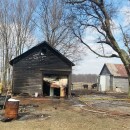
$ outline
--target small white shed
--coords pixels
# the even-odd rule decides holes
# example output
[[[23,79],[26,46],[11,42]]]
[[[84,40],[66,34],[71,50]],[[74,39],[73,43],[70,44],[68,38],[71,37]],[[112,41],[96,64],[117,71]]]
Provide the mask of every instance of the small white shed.
[[[126,70],[123,64],[113,64],[108,63],[104,64],[104,65],[99,75],[99,79],[98,81],[99,87],[98,85],[98,90],[103,92],[106,91],[113,91],[124,92],[128,92],[128,78]]]

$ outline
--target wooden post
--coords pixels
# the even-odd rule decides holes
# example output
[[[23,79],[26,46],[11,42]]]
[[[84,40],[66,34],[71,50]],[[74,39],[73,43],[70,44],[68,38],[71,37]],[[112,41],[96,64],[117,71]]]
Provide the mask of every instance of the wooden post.
[[[60,89],[60,97],[65,97],[65,89],[66,88],[62,87]]]
[[[54,88],[51,88],[50,86],[50,96],[54,96]]]
[[[68,79],[68,95],[66,96],[71,97],[71,88],[72,76],[72,72],[70,72]]]

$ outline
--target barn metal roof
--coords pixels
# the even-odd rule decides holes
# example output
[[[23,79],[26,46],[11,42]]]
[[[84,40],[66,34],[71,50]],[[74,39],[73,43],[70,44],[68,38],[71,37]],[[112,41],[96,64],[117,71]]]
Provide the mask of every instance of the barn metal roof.
[[[115,76],[124,77],[128,77],[125,67],[123,64],[115,64],[107,63],[105,64],[111,74],[111,75]]]

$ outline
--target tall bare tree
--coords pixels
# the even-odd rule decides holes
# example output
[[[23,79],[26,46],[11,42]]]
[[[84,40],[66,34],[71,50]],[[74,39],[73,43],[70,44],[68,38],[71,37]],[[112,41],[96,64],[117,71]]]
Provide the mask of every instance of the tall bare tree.
[[[18,0],[17,2],[13,4],[14,9],[14,13],[12,14],[13,20],[13,24],[14,28],[13,28],[15,32],[14,36],[15,44],[16,42],[15,48],[16,56],[20,55],[23,51],[26,46],[31,46],[28,44],[32,42],[29,40],[33,40],[31,36],[32,33],[35,29],[35,25],[33,21],[34,19],[33,15],[34,15],[36,7],[38,7],[35,5],[37,5],[35,0]]]
[[[0,36],[1,44],[0,42],[1,50],[1,56],[0,54],[1,60],[1,76],[4,86],[6,86],[9,84],[11,72],[9,64],[9,62],[13,57],[17,56],[22,53],[25,48],[26,44],[28,46],[31,41],[28,40],[32,39],[32,37],[31,35],[34,28],[34,24],[31,20],[33,19],[33,14],[36,7],[36,6],[33,0],[19,0],[15,1],[5,0],[0,0]]]
[[[50,45],[57,49],[64,55],[73,61],[79,61],[77,60],[81,59],[81,52],[83,52],[83,49],[80,44],[77,44],[77,40],[73,37],[71,31],[70,33],[70,28],[68,28],[68,26],[65,21],[67,18],[66,8],[64,2],[61,1],[63,0],[41,0],[39,16],[40,16],[40,27],[42,30],[43,34],[43,38],[47,41],[48,41]]]
[[[73,19],[75,19],[75,25],[72,30],[74,35],[79,39],[81,43],[82,43],[86,46],[93,52],[99,56],[102,57],[110,58],[111,57],[116,57],[120,58],[124,65],[126,69],[128,76],[129,86],[129,90],[128,95],[130,98],[130,46],[127,39],[124,40],[124,47],[120,46],[120,44],[122,44],[120,40],[119,42],[113,32],[112,24],[114,19],[112,18],[116,15],[118,15],[118,11],[114,9],[114,5],[117,4],[118,1],[114,1],[110,0],[111,1],[105,0],[66,0],[66,3],[71,4],[72,10],[71,9]],[[84,34],[87,29],[91,29],[92,31],[96,31],[97,34],[98,32],[98,36],[96,40],[96,43],[100,44],[102,47],[102,51],[99,53],[96,51],[85,41],[84,40],[83,36]],[[104,51],[106,45],[112,48],[117,54],[106,55],[106,54]],[[122,20],[117,21],[121,23],[118,24],[122,24]],[[125,34],[123,30],[122,28],[122,34]],[[127,35],[122,35],[125,36]]]
[[[12,23],[12,20],[10,16],[12,12],[12,10],[8,10],[10,7],[10,5],[7,0],[5,1],[0,1],[0,6],[1,4],[0,9],[0,34],[2,51],[2,72],[1,76],[3,77],[3,83],[5,84],[6,82],[9,65],[8,63],[9,61],[9,49],[10,43],[9,41],[11,33],[11,26],[8,25]]]

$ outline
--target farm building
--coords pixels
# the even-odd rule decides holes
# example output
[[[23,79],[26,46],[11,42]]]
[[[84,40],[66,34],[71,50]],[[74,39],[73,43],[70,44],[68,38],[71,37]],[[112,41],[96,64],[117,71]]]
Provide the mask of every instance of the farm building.
[[[62,97],[69,96],[71,92],[71,82],[72,66],[74,66],[74,64],[68,59],[64,56],[58,51],[52,47],[46,42],[45,41],[37,45],[10,61],[11,66],[12,64],[13,70],[13,74],[12,93],[14,94],[29,93],[27,94],[33,95],[37,93],[42,96],[57,96]]]
[[[99,75],[99,81],[98,79],[99,85],[99,91],[113,91],[124,92],[128,92],[128,78],[126,70],[123,64],[113,64],[108,63],[104,64],[104,65]]]

